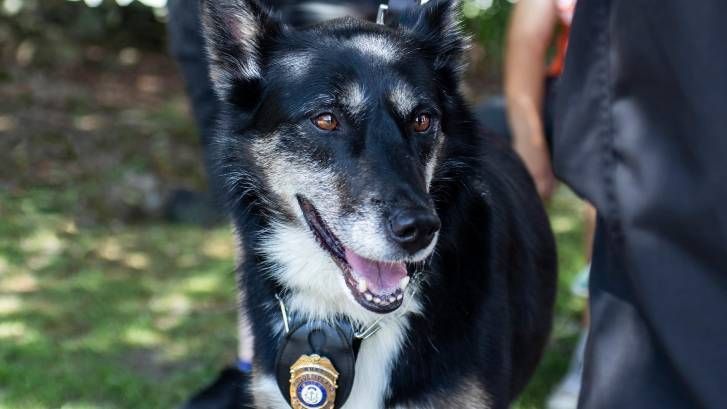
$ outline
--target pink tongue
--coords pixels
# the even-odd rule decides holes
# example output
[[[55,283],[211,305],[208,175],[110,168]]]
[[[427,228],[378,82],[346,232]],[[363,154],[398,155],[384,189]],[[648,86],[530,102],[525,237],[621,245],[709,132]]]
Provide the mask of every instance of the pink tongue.
[[[360,256],[348,249],[345,249],[345,258],[354,271],[354,275],[365,279],[370,290],[375,293],[383,294],[387,294],[391,293],[397,289],[402,278],[406,277],[407,273],[405,264],[400,262],[395,263],[387,262],[380,262],[367,259]]]

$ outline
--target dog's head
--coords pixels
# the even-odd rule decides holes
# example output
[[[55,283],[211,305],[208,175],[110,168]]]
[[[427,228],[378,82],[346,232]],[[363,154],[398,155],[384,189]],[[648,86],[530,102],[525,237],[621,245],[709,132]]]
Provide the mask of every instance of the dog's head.
[[[308,240],[315,239],[343,273],[339,277],[355,300],[368,310],[383,313],[400,307],[409,278],[406,264],[424,260],[436,246],[440,224],[429,190],[446,137],[448,98],[456,92],[465,40],[459,28],[458,9],[455,1],[433,1],[405,15],[391,27],[346,18],[303,29],[293,29],[275,19],[274,14],[254,0],[203,0],[203,17],[213,85],[239,125],[226,134],[223,149],[244,150],[245,166],[254,168],[264,186],[253,187],[277,206],[284,223],[306,231]]]

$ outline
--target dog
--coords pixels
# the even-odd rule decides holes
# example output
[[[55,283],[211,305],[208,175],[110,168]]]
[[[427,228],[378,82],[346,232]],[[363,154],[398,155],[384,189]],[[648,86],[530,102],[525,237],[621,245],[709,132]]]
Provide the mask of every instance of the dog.
[[[479,130],[459,89],[468,41],[461,28],[458,2],[451,0],[435,0],[402,13],[385,26],[347,17],[296,30],[286,25],[269,8],[254,0],[202,0],[201,8],[212,83],[223,106],[215,148],[215,168],[244,257],[239,267],[240,306],[254,337],[254,363],[248,391],[253,402],[237,402],[238,407],[275,409],[291,407],[276,379],[277,365],[290,316],[301,322],[348,322],[355,330],[376,328],[358,345],[354,376],[343,409],[410,408],[505,409],[523,389],[540,359],[551,327],[556,271],[555,245],[546,215],[527,171],[506,143]]]

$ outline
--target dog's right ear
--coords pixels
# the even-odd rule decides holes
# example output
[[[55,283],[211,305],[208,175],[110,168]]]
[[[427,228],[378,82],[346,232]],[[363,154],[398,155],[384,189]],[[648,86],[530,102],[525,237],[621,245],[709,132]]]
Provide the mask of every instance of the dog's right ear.
[[[283,32],[283,24],[276,20],[270,9],[255,0],[200,0],[200,7],[202,14],[203,33],[205,38],[211,79],[218,97],[224,101],[235,102],[244,109],[252,109],[258,102],[262,87],[262,60],[265,51],[263,47],[266,42]]]
[[[400,18],[399,25],[409,30],[421,44],[421,49],[427,52],[434,57],[434,68],[437,73],[451,79],[459,78],[464,68],[464,55],[469,45],[469,37],[465,35],[462,29],[461,0],[431,0],[422,6],[408,9]]]

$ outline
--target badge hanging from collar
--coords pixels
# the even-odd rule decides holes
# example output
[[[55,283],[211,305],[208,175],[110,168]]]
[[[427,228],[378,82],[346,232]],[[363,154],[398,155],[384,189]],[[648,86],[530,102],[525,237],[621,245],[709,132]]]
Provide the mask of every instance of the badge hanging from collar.
[[[276,380],[282,394],[288,397],[288,401],[294,409],[332,409],[343,406],[351,392],[355,375],[355,365],[361,342],[376,334],[380,328],[381,317],[360,332],[355,332],[350,322],[341,318],[331,321],[292,322],[282,297],[276,294],[283,322],[285,333],[280,339],[278,352],[275,365]]]
[[[290,401],[293,409],[334,409],[337,384],[336,384],[339,374],[329,359],[315,354],[311,355],[303,355],[294,363],[290,370]]]
[[[350,394],[355,376],[356,355],[360,341],[356,339],[351,325],[346,320],[337,320],[333,322],[314,321],[300,322],[293,320],[287,334],[281,338],[276,363],[276,379],[281,392],[288,400],[293,409],[328,409],[341,408]]]

